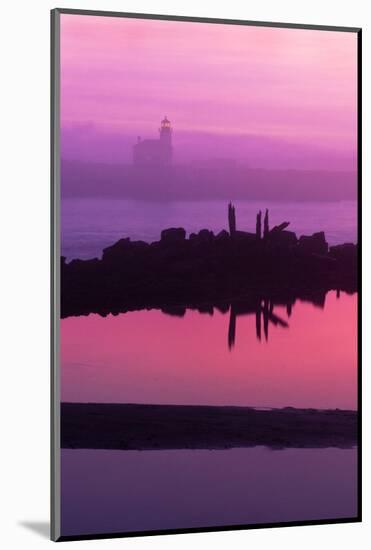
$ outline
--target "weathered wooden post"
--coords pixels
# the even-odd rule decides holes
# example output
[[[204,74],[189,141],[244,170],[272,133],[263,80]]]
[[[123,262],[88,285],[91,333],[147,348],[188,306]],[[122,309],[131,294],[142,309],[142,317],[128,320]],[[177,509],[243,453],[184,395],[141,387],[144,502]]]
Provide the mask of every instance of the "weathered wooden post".
[[[235,234],[236,230],[236,221],[235,208],[232,204],[231,201],[228,206],[228,213],[229,231],[231,236]]]
[[[261,235],[262,225],[261,221],[262,217],[262,213],[263,212],[259,211],[256,217],[256,236],[257,240],[261,240]]]
[[[269,232],[269,213],[268,209],[266,209],[264,219],[264,227],[263,236],[265,240],[268,238]]]

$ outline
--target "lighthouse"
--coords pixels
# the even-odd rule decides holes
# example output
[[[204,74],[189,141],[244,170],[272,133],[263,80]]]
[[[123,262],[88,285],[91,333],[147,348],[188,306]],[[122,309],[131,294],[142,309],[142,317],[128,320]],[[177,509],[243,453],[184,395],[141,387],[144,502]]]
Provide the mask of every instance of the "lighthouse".
[[[139,165],[169,165],[172,161],[172,128],[169,120],[166,115],[160,123],[159,134],[159,139],[147,139],[141,140],[140,136],[133,148],[133,163]]]
[[[160,134],[160,139],[163,143],[164,145],[170,147],[171,149],[171,141],[172,131],[171,124],[166,115],[163,120],[161,122],[161,126],[159,130]]]

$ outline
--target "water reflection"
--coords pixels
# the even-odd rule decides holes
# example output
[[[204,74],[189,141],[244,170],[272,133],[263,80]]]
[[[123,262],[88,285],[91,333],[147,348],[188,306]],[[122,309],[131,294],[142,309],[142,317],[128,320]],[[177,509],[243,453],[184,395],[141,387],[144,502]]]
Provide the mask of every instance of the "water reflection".
[[[72,317],[61,320],[62,401],[82,402],[233,405],[264,407],[305,407],[355,409],[357,401],[357,297],[344,292],[338,293],[338,299],[334,291],[296,296],[291,290],[286,296],[273,293],[211,305],[197,304],[113,314]]]
[[[231,303],[230,312],[228,334],[228,348],[230,349],[234,346],[236,337],[236,321],[238,316],[245,315],[255,315],[256,338],[260,341],[262,337],[261,330],[263,320],[263,329],[265,341],[268,341],[269,325],[270,323],[276,326],[280,326],[287,329],[289,326],[288,322],[278,315],[274,313],[275,302],[267,297],[263,299],[258,299],[255,303],[243,302]],[[292,304],[287,302],[286,306],[287,314],[291,316]]]
[[[97,314],[66,318],[61,321],[61,377],[62,401],[80,404],[142,404],[177,405],[202,405],[334,409],[357,409],[357,300],[355,295],[340,291],[296,293],[291,289],[280,293],[269,292],[232,299],[222,303],[161,306],[157,309]],[[273,436],[284,435],[284,444],[279,452],[262,446],[219,450],[119,450],[63,449],[61,454],[62,496],[62,533],[68,535],[122,531],[131,532],[149,530],[326,519],[354,518],[357,513],[357,449],[336,448],[332,439],[330,448],[288,448],[286,435],[278,427]],[[97,434],[93,419],[100,421],[106,434],[106,426],[99,415],[89,416],[89,430]],[[149,425],[134,421],[132,415],[127,418],[138,427]],[[180,424],[175,421],[174,435],[179,436]],[[322,425],[318,422],[316,428],[323,434]]]
[[[289,320],[293,312],[293,308],[297,301],[307,302],[321,309],[325,308],[327,291],[313,291],[309,293],[301,293],[297,296],[293,295],[277,294],[253,294],[249,296],[234,300],[229,303],[220,303],[216,305],[203,304],[196,306],[170,306],[161,308],[161,312],[178,317],[184,317],[188,308],[195,309],[200,313],[206,313],[212,316],[215,308],[224,314],[229,312],[229,318],[227,338],[228,349],[231,350],[235,346],[236,340],[237,321],[238,317],[247,316],[255,316],[255,330],[256,340],[261,341],[263,336],[265,341],[268,342],[270,327],[278,327],[286,329],[290,327]],[[287,319],[283,318],[281,311],[277,313],[274,308],[284,308]],[[337,288],[336,293],[337,300],[341,297],[341,291]]]

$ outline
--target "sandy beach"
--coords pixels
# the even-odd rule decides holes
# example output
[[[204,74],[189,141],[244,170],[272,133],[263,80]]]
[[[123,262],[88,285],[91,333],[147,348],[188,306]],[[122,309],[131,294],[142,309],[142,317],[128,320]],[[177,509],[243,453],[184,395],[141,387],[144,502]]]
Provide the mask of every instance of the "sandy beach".
[[[141,450],[168,449],[221,449],[262,445],[272,448],[323,448],[328,447],[349,448],[355,446],[357,441],[357,412],[348,410],[330,410],[300,409],[288,407],[279,409],[258,409],[247,407],[122,404],[77,403],[61,403],[61,447],[67,448]]]

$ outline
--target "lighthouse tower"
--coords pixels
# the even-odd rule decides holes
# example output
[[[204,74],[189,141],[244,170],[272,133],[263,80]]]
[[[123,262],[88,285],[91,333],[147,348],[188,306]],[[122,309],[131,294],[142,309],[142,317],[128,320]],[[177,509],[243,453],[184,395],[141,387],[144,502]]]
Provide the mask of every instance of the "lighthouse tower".
[[[172,131],[171,124],[166,115],[161,122],[161,126],[159,130],[160,136],[161,147],[163,152],[163,159],[165,163],[171,163],[172,157]]]

